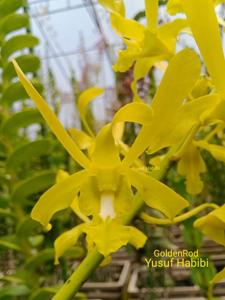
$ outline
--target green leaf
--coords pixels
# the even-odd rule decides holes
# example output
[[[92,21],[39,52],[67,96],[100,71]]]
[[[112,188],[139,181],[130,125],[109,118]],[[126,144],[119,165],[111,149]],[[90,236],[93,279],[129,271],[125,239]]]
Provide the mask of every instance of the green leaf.
[[[22,249],[17,243],[1,239],[0,242],[0,248],[13,250],[21,252],[22,250]]]
[[[10,105],[14,102],[20,100],[30,99],[26,92],[21,83],[19,81],[11,84],[6,88],[2,95],[2,99],[3,103]],[[32,80],[32,82],[36,89],[41,93],[43,90],[43,85],[39,82],[36,80]]]
[[[21,67],[25,73],[30,73],[28,72],[35,73],[40,67],[40,60],[36,55],[32,54],[26,54],[18,57],[16,57],[16,59],[18,63]],[[3,72],[3,78],[7,80],[10,80],[17,76],[15,69],[13,66],[12,62],[8,62],[8,64],[4,67]]]
[[[28,164],[31,162],[36,158],[45,155],[50,154],[52,150],[52,146],[51,141],[47,139],[42,139],[44,140],[40,140],[32,142],[31,142],[20,147],[10,154],[8,158],[6,163],[6,167],[10,170],[14,170],[20,166],[25,166],[23,165]]]
[[[9,275],[11,276],[0,276],[0,281],[4,281],[9,283],[18,284],[24,284],[24,280],[22,278],[12,275],[13,276]]]
[[[9,210],[7,209],[0,208],[0,216],[3,217],[7,217],[14,218],[17,216]]]
[[[4,17],[4,16],[16,11],[18,9],[25,5],[25,1],[23,0],[1,0],[0,3],[0,16],[1,18]]]
[[[27,179],[17,184],[13,191],[12,195],[11,200],[17,202],[22,202],[26,200],[30,196],[34,194],[39,193],[44,191],[48,188],[55,183],[56,172],[48,171]]]
[[[40,234],[32,236],[30,236],[28,238],[29,244],[33,247],[35,248],[38,247],[43,243],[44,239],[44,235]]]
[[[16,30],[18,30],[22,28],[27,28],[29,25],[29,16],[26,14],[22,14],[14,13],[5,17],[0,24],[0,31],[4,36]]]
[[[77,245],[77,246],[72,247],[65,252],[64,257],[68,259],[77,259],[83,256],[84,256],[85,252],[83,247]]]
[[[22,34],[20,35],[16,35],[11,38],[2,44],[1,55],[2,55],[2,59],[3,61],[8,59],[10,55],[11,55],[16,52],[25,48],[32,48],[38,45],[39,43],[39,39],[31,34]]]
[[[0,153],[3,154],[4,153],[5,154],[7,150],[7,147],[3,141],[0,141]]]
[[[15,285],[25,285],[29,287],[32,287],[32,289],[36,287],[40,287],[38,286],[39,282],[38,279],[39,275],[32,272],[28,270],[23,269],[21,270],[19,269],[14,271],[16,272],[11,275],[0,276],[0,280],[5,282],[9,283],[14,286]]]
[[[58,290],[58,288],[42,288],[32,293],[32,294],[29,298],[28,300],[46,300],[50,299],[49,297],[54,295]]]
[[[11,299],[16,299],[12,297],[22,296],[26,296],[30,294],[30,290],[27,286],[23,285],[20,285],[16,286],[9,286],[1,288],[0,293],[0,300]],[[6,298],[6,297],[10,297],[11,298]]]
[[[200,249],[202,244],[203,239],[203,235],[202,234],[198,229],[194,228],[193,224],[196,219],[196,217],[193,217],[186,220],[182,223],[184,226],[183,231],[183,235],[185,244],[189,250],[190,249],[194,250],[196,249]]]
[[[54,261],[54,253],[55,253],[53,248],[48,248],[41,251],[36,255],[31,258],[27,261],[25,266],[27,270],[28,269],[35,269],[39,267],[47,262],[51,260]]]
[[[36,231],[41,228],[40,224],[32,219],[30,218],[32,217],[28,216],[24,218],[23,221],[18,224],[16,231],[16,236],[19,238],[28,238],[28,236],[33,235],[35,232]]]
[[[208,267],[203,267],[205,268],[200,267],[192,268],[191,271],[191,278],[194,284],[200,287],[206,293],[210,284],[211,279],[212,280],[216,273],[216,269],[213,263],[214,262],[209,261]],[[207,260],[210,258],[208,257],[201,256],[201,259],[206,260]]]
[[[32,124],[40,123],[44,123],[44,121],[40,114],[38,110],[34,109],[27,109],[27,110],[20,112],[16,113],[6,120],[2,125],[2,126],[1,130],[3,134],[8,136],[16,132],[21,128],[23,128],[27,127]]]

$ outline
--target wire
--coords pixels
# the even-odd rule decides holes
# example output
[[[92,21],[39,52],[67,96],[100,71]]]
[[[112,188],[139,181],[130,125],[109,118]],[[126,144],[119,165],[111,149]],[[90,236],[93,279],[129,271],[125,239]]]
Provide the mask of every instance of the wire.
[[[105,36],[103,32],[99,18],[95,8],[94,4],[92,0],[83,0],[84,6],[86,3],[86,8],[88,12],[91,19],[92,19],[100,34],[105,47],[106,53],[110,66],[112,65],[113,59],[110,51],[110,47]]]
[[[82,49],[77,49],[72,51],[66,52],[62,52],[58,53],[48,56],[42,57],[42,60],[58,58],[59,57],[63,57],[76,55],[80,54],[84,52],[91,52],[98,51],[98,49],[95,44],[94,46],[88,48]],[[115,48],[121,46],[121,44],[117,43],[119,44],[112,44],[109,46]]]
[[[62,8],[56,9],[41,13],[35,14],[37,13],[33,14],[30,14],[30,17],[33,18],[43,17],[49,15],[57,14],[62,13],[68,11],[75,10],[83,8],[90,6],[90,4],[79,4],[77,5],[67,5],[67,6]],[[93,5],[97,5],[96,1],[95,3],[94,1]],[[33,5],[33,3],[30,3],[30,5]],[[47,0],[42,0],[45,1]]]
[[[54,45],[51,40],[47,35],[47,34],[44,29],[41,23],[38,19],[35,19],[35,21],[40,31],[40,32],[45,40],[48,42],[46,43],[48,48],[50,49],[54,56],[55,54],[57,58],[57,53],[56,53]],[[63,64],[61,64],[61,62],[59,59],[56,61],[59,69],[62,74],[65,78],[68,78],[68,76]]]

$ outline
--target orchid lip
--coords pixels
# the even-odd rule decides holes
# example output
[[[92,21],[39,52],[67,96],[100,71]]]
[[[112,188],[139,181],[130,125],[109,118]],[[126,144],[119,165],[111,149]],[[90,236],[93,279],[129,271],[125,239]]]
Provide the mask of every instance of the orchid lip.
[[[110,191],[105,191],[101,193],[100,206],[100,216],[104,219],[109,218],[107,217],[113,218],[115,217],[114,200],[114,193]]]

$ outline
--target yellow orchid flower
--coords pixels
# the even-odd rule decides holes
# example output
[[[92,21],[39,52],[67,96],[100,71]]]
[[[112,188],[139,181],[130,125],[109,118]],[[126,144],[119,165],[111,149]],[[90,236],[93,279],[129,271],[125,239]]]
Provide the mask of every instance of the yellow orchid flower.
[[[89,245],[96,245],[100,253],[106,257],[121,247],[129,242],[135,247],[138,248],[142,247],[145,243],[147,238],[142,232],[131,226],[126,226],[120,225],[119,220],[113,220],[106,216],[106,219],[102,219],[101,217],[95,216],[92,220],[90,219],[80,211],[78,196],[72,201],[71,207],[74,212],[83,222],[82,224],[78,225],[72,229],[62,234],[56,239],[54,244],[55,250],[55,264],[59,264],[59,258],[69,249],[77,243],[77,241],[82,234],[85,233],[89,251],[92,247]],[[56,179],[56,183],[62,182],[69,177],[68,173],[62,170],[59,170]],[[106,202],[102,209],[103,218],[105,213],[104,209],[107,211],[113,210],[110,202]],[[108,262],[108,258],[104,260],[104,264]]]
[[[184,0],[169,0],[167,4],[167,10],[169,13],[169,14],[173,15],[179,13],[184,13]],[[224,2],[225,2],[224,0],[211,0],[215,6],[216,5],[223,3]]]
[[[123,10],[123,14],[117,9],[111,9],[115,7],[117,2],[116,0],[107,1],[101,0],[100,2],[110,13],[111,25],[116,32],[123,40],[127,48],[119,52],[119,56],[117,62],[114,66],[113,69],[118,72],[124,72],[126,71],[135,64],[134,69],[134,80],[132,84],[132,88],[134,95],[134,100],[140,100],[137,90],[137,83],[141,78],[145,77],[152,67],[157,64],[157,62],[164,60],[169,60],[174,55],[177,35],[187,26],[186,20],[182,19],[178,19],[158,27],[158,0],[145,0],[147,25],[145,26],[134,20],[127,19]],[[123,1],[119,1],[120,5]]]
[[[188,96],[199,78],[200,70],[200,63],[198,57],[193,51],[187,49],[181,51],[172,58],[162,80],[154,98],[150,106],[153,111],[153,117],[151,123],[147,124],[144,119],[138,121],[143,125],[134,143],[125,157],[123,163],[128,166],[148,148],[149,153],[153,153],[163,148],[178,144],[184,144],[188,135],[193,136],[192,131],[207,120],[208,116],[212,113],[217,105],[221,100],[219,94],[212,94],[201,97],[188,102],[184,101]],[[122,108],[113,118],[113,124],[119,121],[117,119],[119,115],[122,121],[129,121],[130,110],[136,103],[132,103]],[[142,104],[148,106],[147,104]]]
[[[224,246],[225,246],[225,203],[224,205],[214,210],[205,216],[200,218],[195,221],[194,226],[203,232],[207,237],[216,242]]]
[[[201,179],[200,174],[206,172],[206,166],[197,147],[191,142],[186,148],[181,158],[178,163],[177,168],[178,173],[186,177],[186,182],[187,190],[190,195],[194,195],[198,194],[202,191],[203,187],[203,183]]]
[[[16,71],[21,82],[28,94],[33,100],[42,115],[55,135],[71,155],[84,169],[68,177],[64,180],[57,183],[42,195],[34,207],[31,213],[32,218],[41,223],[44,227],[49,228],[49,223],[53,215],[59,211],[72,206],[74,200],[76,199],[79,208],[79,212],[87,217],[92,216],[94,229],[85,223],[76,229],[72,230],[72,234],[74,234],[74,240],[78,237],[80,232],[85,232],[98,248],[99,252],[106,256],[123,245],[129,242],[138,247],[142,246],[144,241],[143,234],[139,233],[140,239],[136,240],[135,236],[138,230],[122,225],[122,221],[133,207],[135,199],[133,189],[134,188],[142,195],[147,205],[160,211],[172,220],[181,210],[188,206],[188,202],[165,185],[157,180],[133,168],[126,166],[120,158],[119,152],[113,137],[111,124],[106,125],[101,129],[96,138],[94,148],[89,157],[83,153],[65,130],[55,115],[41,96],[26,77],[15,61],[13,61]],[[145,125],[150,124],[152,119],[152,112],[151,108],[142,103],[136,103],[135,107],[130,107],[129,111],[128,120],[142,123],[143,119]],[[109,230],[112,234],[115,230],[117,236],[110,236],[104,241],[100,241],[97,237],[92,234],[97,231],[104,238]],[[123,121],[123,114],[117,114],[117,120],[119,123]]]
[[[100,253],[105,257],[107,257],[111,254],[116,251],[120,248],[128,243],[132,245],[137,248],[143,247],[146,241],[147,237],[139,230],[132,226],[126,226],[122,225],[116,220],[108,218],[104,220],[96,216],[90,223],[83,223],[66,232],[62,234],[56,239],[54,244],[55,250],[55,264],[59,264],[59,258],[70,248],[76,244],[78,240],[82,233],[86,234],[86,238],[87,242],[95,245]]]
[[[189,25],[199,48],[203,57],[203,58],[213,82],[219,92],[223,95],[225,94],[225,63],[223,50],[217,18],[212,0],[183,0],[183,6],[187,19]]]
[[[215,144],[211,144],[207,142],[204,140],[200,141],[195,141],[195,145],[200,148],[207,150],[215,159],[220,161],[225,162],[225,147],[220,145]]]
[[[82,92],[78,98],[77,103],[77,105],[81,120],[85,128],[91,137],[92,135],[93,137],[93,133],[90,127],[86,118],[87,108],[90,103],[94,101],[93,100],[104,92],[104,90],[100,88],[94,87],[92,87]]]

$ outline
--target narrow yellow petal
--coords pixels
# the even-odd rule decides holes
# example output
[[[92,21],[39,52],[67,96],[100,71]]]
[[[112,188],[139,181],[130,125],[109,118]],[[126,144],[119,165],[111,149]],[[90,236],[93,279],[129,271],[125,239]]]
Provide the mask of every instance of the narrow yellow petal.
[[[225,279],[225,268],[223,269],[221,270],[223,271],[218,272],[214,277],[211,282],[214,284],[218,283],[223,280]]]
[[[196,146],[204,149],[211,153],[212,156],[217,160],[225,162],[225,147],[220,145],[210,144],[205,141],[196,141],[195,144]]]
[[[200,50],[208,70],[216,87],[219,91],[225,95],[225,63],[224,56],[220,34],[219,26],[216,15],[214,7],[212,0],[183,0],[184,8],[187,18],[188,22],[198,46]]]
[[[198,149],[191,143],[185,150],[181,159],[179,160],[177,168],[178,173],[186,177],[186,180],[187,190],[189,194],[194,195],[198,194],[202,191],[203,187],[203,182],[202,182],[200,174],[205,172],[206,171],[206,167]]]
[[[224,235],[225,229],[225,205],[222,206],[216,209],[207,215],[203,217],[196,220],[194,224],[194,226],[203,232],[206,236],[220,244],[225,246],[225,233]]]
[[[130,236],[129,243],[134,246],[134,247],[138,249],[143,247],[145,245],[147,238],[147,236],[142,232],[136,228],[132,226],[128,226],[128,227],[130,231]]]
[[[113,13],[117,13],[123,16],[125,16],[125,6],[123,0],[98,0],[99,3],[103,6],[110,12]]]
[[[95,98],[102,94],[104,91],[104,90],[100,88],[99,88],[94,87],[90,88],[81,93],[78,99],[77,104],[81,119],[88,132],[92,135],[92,132],[90,128],[86,119],[86,114],[88,106],[91,102],[95,100]]]
[[[62,144],[71,156],[73,158],[83,167],[89,167],[90,163],[89,159],[82,153],[76,144],[71,138],[55,115],[49,107],[47,103],[37,91],[26,77],[14,59],[13,61],[14,66],[20,80],[26,91],[31,98],[34,102],[45,120],[54,134],[55,134],[57,138]]]
[[[125,177],[124,177],[122,178],[121,178],[120,182],[115,194],[114,204],[116,215],[117,216],[123,216],[127,214],[131,211],[134,206],[134,203],[135,201],[133,193],[131,187],[127,181]]]
[[[166,111],[170,117],[172,112],[172,114],[182,105],[183,101],[188,95],[194,86],[200,75],[201,66],[200,61],[197,55],[194,51],[188,49],[184,49],[174,56],[171,60],[169,64],[165,74],[161,82],[153,101],[152,106],[154,113],[161,115],[165,113],[165,107],[169,107]]]
[[[31,217],[35,220],[39,222],[45,227],[47,228],[50,220],[55,213],[69,207],[74,199],[79,190],[81,185],[88,176],[88,171],[80,171],[70,176],[66,179],[56,184],[48,190],[43,194],[35,205],[31,213]]]
[[[94,142],[92,137],[89,136],[89,135],[82,131],[75,128],[71,128],[67,131],[69,132],[71,136],[78,145],[81,148],[79,149],[85,150],[91,147],[93,143]]]
[[[139,96],[138,94],[137,87],[137,82],[142,78],[144,78],[155,64],[165,58],[163,57],[165,56],[155,56],[153,57],[146,57],[137,59],[137,60],[134,67],[134,74],[133,72],[134,79],[131,86],[134,96],[133,101],[137,101],[142,100]]]
[[[81,224],[62,234],[56,239],[54,243],[55,253],[55,264],[59,264],[59,258],[63,256],[64,253],[69,249],[76,244],[78,239],[82,233],[85,226],[85,224]]]
[[[57,173],[56,178],[56,183],[59,183],[63,181],[69,177],[70,176],[69,173],[63,170],[59,170]]]
[[[176,125],[173,130],[169,136],[165,137],[165,142],[169,145],[178,144],[182,137],[185,138],[190,130],[192,128],[196,125],[201,123],[205,124],[206,121],[211,119],[211,115],[215,108],[218,104],[220,102],[220,98],[218,94],[212,94],[195,99],[182,106],[174,117],[174,121]]]
[[[108,124],[103,127],[98,134],[96,138],[95,145],[95,147],[91,155],[91,159],[96,165],[101,166],[104,168],[106,167],[110,167],[117,166],[120,162],[119,152],[114,140],[112,132],[111,124]]]
[[[75,197],[73,201],[70,206],[74,212],[82,221],[86,223],[90,223],[90,219],[85,215],[81,212],[79,205],[79,202],[78,197]]]
[[[169,0],[167,4],[167,10],[169,14],[174,15],[178,13],[184,12],[183,11],[183,0]]]
[[[129,180],[134,187],[137,188],[147,205],[162,212],[164,215],[171,219],[172,219],[178,214],[185,208],[190,204],[182,197],[176,193],[171,189],[162,183],[158,181],[150,176],[144,174],[131,169],[127,171],[127,175],[129,176]]]
[[[147,23],[148,27],[150,31],[155,32],[157,28],[158,22],[158,0],[145,0],[145,7]]]
[[[145,103],[135,102],[134,103],[130,103],[120,108],[114,116],[112,123],[114,126],[116,123],[125,122],[133,122],[138,123],[144,125],[148,125],[152,122],[153,111],[150,106],[146,105]]]
[[[170,22],[159,27],[157,31],[157,36],[162,40],[169,50],[170,52],[174,53],[175,51],[178,36],[182,31],[188,27],[188,25],[187,20],[183,19],[177,19]]]
[[[165,142],[176,124],[172,116],[176,115],[176,114],[189,94],[200,75],[200,62],[197,55],[192,51],[188,49],[185,49],[173,57],[170,62],[151,105],[153,109],[153,119],[150,125],[143,126],[136,139],[123,161],[123,165],[130,165],[140,155],[145,151],[148,145],[152,153],[168,145]]]
[[[118,14],[112,13],[110,17],[112,27],[115,30],[117,34],[124,38],[131,39],[137,41],[142,41],[144,37],[145,26],[136,21],[131,19],[127,19]]]
[[[87,107],[93,100],[104,92],[104,90],[100,88],[92,87],[94,88],[90,88],[81,93],[78,99],[78,107],[79,111],[82,116],[85,115]]]
[[[77,205],[78,205],[80,211],[83,215],[90,216],[98,215],[98,214],[100,210],[100,195],[95,177],[89,176],[83,183],[81,187],[80,188],[80,194],[79,196]]]

